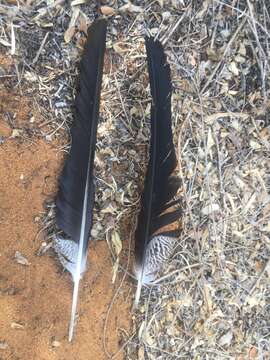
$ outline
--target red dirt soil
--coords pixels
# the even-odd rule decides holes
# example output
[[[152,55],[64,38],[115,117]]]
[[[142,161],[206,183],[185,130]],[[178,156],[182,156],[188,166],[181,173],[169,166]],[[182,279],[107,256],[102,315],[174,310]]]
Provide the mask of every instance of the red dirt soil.
[[[119,283],[112,284],[112,267],[109,250],[104,240],[90,245],[89,266],[81,285],[78,323],[75,330],[75,337],[73,343],[68,343],[67,337],[72,293],[72,282],[68,273],[63,273],[52,250],[41,257],[37,256],[37,252],[41,245],[42,236],[38,236],[41,225],[37,218],[44,211],[43,204],[48,197],[54,196],[57,186],[57,180],[62,162],[62,157],[57,149],[57,144],[33,137],[29,140],[19,137],[11,137],[12,132],[3,114],[9,111],[16,113],[16,126],[21,129],[29,126],[29,115],[32,105],[30,100],[16,95],[0,85],[0,136],[4,136],[4,143],[0,145],[0,345],[0,360],[102,360],[108,358],[103,349],[103,334],[104,320],[110,303]],[[123,338],[130,326],[130,290],[128,286],[123,286],[111,310],[108,324],[106,344],[110,354],[116,353],[123,343]],[[16,262],[15,256],[17,250],[30,262],[29,267]],[[124,354],[120,351],[115,358],[122,359]]]

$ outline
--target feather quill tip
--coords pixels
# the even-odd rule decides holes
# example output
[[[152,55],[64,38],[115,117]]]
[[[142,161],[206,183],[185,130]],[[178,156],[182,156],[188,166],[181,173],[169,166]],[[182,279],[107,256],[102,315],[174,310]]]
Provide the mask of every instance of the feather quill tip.
[[[76,278],[74,282],[73,295],[72,303],[71,316],[69,327],[69,333],[68,338],[69,342],[71,342],[73,338],[75,325],[76,319],[76,313],[78,300],[79,290],[79,286],[80,278]]]

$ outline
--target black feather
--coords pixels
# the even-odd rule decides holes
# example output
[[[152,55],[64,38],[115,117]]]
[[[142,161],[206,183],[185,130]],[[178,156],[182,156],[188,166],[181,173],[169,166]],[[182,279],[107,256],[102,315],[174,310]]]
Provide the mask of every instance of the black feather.
[[[58,195],[56,201],[56,217],[59,228],[63,231],[75,242],[79,242],[81,228],[83,204],[86,184],[87,174],[88,172],[89,200],[87,206],[87,219],[85,227],[85,236],[88,240],[91,228],[93,203],[94,203],[94,194],[93,171],[94,159],[99,111],[99,104],[105,47],[106,31],[106,20],[97,20],[89,29],[88,34],[88,38],[80,66],[80,89],[75,100],[75,119],[71,131],[72,144],[69,157],[66,162],[60,179],[60,183]]]
[[[94,190],[93,172],[97,130],[99,115],[99,108],[103,67],[106,39],[106,20],[102,19],[94,22],[90,27],[88,31],[88,37],[84,52],[80,66],[80,89],[75,100],[75,119],[71,131],[72,141],[70,153],[60,178],[59,190],[56,201],[56,218],[58,227],[66,234],[68,238],[55,237],[55,248],[63,265],[70,271],[73,277],[74,285],[71,319],[69,333],[69,340],[72,340],[75,319],[80,279],[82,274],[85,270],[87,254],[87,250],[92,222],[92,214],[94,202]]]
[[[171,93],[172,91],[169,66],[166,62],[166,57],[161,43],[151,38],[146,38],[146,46],[149,76],[152,97],[150,157],[147,170],[141,204],[141,210],[138,219],[138,223],[135,235],[135,267],[139,276],[143,277],[144,266],[147,246],[153,237],[158,231],[158,235],[171,236],[175,236],[175,232],[162,232],[162,227],[167,225],[178,219],[180,214],[178,209],[171,212],[166,211],[176,204],[173,199],[176,194],[179,187],[179,180],[171,175],[176,167],[176,159],[171,124]]]

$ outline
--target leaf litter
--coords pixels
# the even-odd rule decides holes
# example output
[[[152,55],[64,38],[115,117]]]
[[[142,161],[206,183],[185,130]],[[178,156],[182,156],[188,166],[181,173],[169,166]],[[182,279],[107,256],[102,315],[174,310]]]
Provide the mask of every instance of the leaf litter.
[[[97,193],[92,237],[97,240],[106,238],[112,253],[113,281],[118,275],[133,285],[129,260],[132,255],[129,235],[139,209],[139,200],[146,168],[149,133],[150,99],[145,62],[144,37],[146,32],[158,37],[165,46],[171,68],[174,92],[172,99],[175,144],[178,152],[179,174],[182,181],[182,233],[174,255],[160,279],[152,286],[144,289],[139,309],[131,316],[133,320],[132,334],[126,336],[124,347],[127,359],[228,359],[265,358],[269,349],[270,326],[269,303],[270,204],[269,117],[269,46],[270,10],[267,2],[237,1],[230,2],[217,0],[200,2],[167,0],[153,2],[141,1],[121,1],[102,1],[101,12],[109,17],[107,44],[101,104],[101,121],[98,131],[96,162]],[[22,3],[18,5],[8,0],[0,8],[2,14],[0,44],[1,50],[16,57],[16,66],[7,74],[18,87],[22,83],[27,84],[28,96],[32,96],[43,119],[37,126],[36,133],[48,141],[55,139],[65,140],[59,151],[67,153],[70,145],[69,136],[74,95],[77,87],[78,64],[86,37],[87,26],[94,18],[95,6],[84,1],[74,2],[70,5],[60,1]],[[54,205],[52,201],[47,204],[47,213],[43,220],[49,237],[54,231]],[[14,129],[16,138],[24,135],[19,130]]]

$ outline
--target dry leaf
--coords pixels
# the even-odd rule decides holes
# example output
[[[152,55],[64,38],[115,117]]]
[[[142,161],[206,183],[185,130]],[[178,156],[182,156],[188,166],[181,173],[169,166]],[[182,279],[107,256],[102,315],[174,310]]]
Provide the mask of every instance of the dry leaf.
[[[138,339],[140,340],[142,338],[145,327],[145,320],[143,320],[140,326],[138,333]]]
[[[102,14],[107,16],[114,15],[116,13],[115,9],[109,6],[102,6],[101,5],[100,10]]]
[[[241,55],[236,55],[235,57],[235,61],[238,63],[242,64],[245,63],[246,60],[245,57],[239,56]]]
[[[118,232],[116,231],[115,230],[112,234],[111,238],[115,254],[116,254],[117,258],[113,266],[113,270],[112,283],[114,283],[115,282],[119,266],[119,254],[121,253],[122,249],[122,243]]]
[[[75,6],[83,4],[87,1],[84,0],[74,0],[71,2],[71,6]]]
[[[12,322],[11,325],[12,330],[13,329],[17,329],[18,330],[24,329],[24,325],[20,324],[21,323]]]
[[[234,175],[233,178],[235,183],[240,189],[244,189],[246,185],[244,181],[243,181],[236,175]]]
[[[124,55],[127,50],[122,46],[121,47],[121,43],[119,41],[118,43],[114,43],[113,46],[114,51],[120,55]]]
[[[70,26],[72,27],[69,27],[66,31],[64,35],[64,39],[66,43],[69,43],[73,37],[75,33],[75,26]]]
[[[200,19],[204,17],[208,10],[208,9],[210,2],[209,0],[204,0],[202,3],[202,9],[197,13],[195,18],[198,19]]]
[[[74,7],[73,10],[71,18],[68,29],[66,31],[64,35],[64,39],[66,43],[69,43],[73,37],[75,33],[75,27],[77,20],[79,16],[80,10],[78,7]]]
[[[258,352],[256,348],[254,347],[252,347],[249,351],[249,359],[256,359],[258,354]]]
[[[231,330],[230,330],[222,336],[221,337],[219,340],[219,345],[222,346],[226,346],[230,345],[231,342],[233,338],[233,334]]]
[[[241,131],[242,129],[242,127],[240,123],[237,119],[233,119],[231,122],[231,126],[237,131]]]
[[[246,303],[250,305],[252,307],[260,305],[261,301],[261,300],[258,296],[254,295],[255,296],[248,296],[246,300]]]
[[[211,204],[204,207],[201,211],[203,215],[208,215],[212,213],[220,210],[220,208],[218,204],[214,203],[211,206]]]
[[[138,352],[138,359],[140,360],[144,360],[145,359],[145,355],[144,346],[140,346]]]
[[[119,259],[118,257],[113,265],[113,269],[112,272],[113,270],[112,282],[114,285],[116,278],[119,266]]]
[[[213,138],[211,129],[209,128],[208,132],[207,143],[207,150],[208,152],[215,143],[214,139]]]
[[[130,3],[126,4],[119,8],[120,13],[121,12],[138,13],[142,12],[144,10],[139,6],[133,5],[133,4],[129,2]]]
[[[207,56],[208,54],[208,59],[214,62],[216,62],[220,60],[220,56],[217,51],[216,51],[213,49],[209,47],[206,50]]]
[[[251,148],[255,150],[257,150],[261,149],[261,144],[260,144],[254,140],[250,140],[250,141],[249,143]]]
[[[16,251],[15,254],[15,258],[16,262],[20,264],[25,266],[29,266],[30,264],[30,262],[18,251]]]
[[[228,94],[234,96],[238,94],[238,91],[236,90],[230,90],[229,89]]]
[[[7,47],[11,47],[11,44],[5,40],[0,38],[0,44],[2,44],[2,45]]]
[[[204,294],[206,302],[208,312],[211,312],[213,307],[213,303],[211,294],[210,289],[211,288],[210,285],[205,283],[204,286],[203,291],[204,289]]]
[[[12,131],[11,138],[16,138],[21,136],[23,132],[23,130],[19,129],[13,129]]]
[[[155,339],[150,335],[148,330],[147,330],[145,331],[144,331],[142,335],[143,337],[144,342],[149,346],[154,346],[155,344]]]
[[[14,29],[13,23],[11,23],[11,52],[10,50],[11,55],[14,55],[16,51],[16,39]]]
[[[238,51],[240,55],[246,56],[246,48],[243,42],[240,42],[240,45]]]
[[[245,213],[248,212],[248,211],[252,206],[254,203],[256,199],[257,194],[255,193],[257,192],[254,192],[243,209],[243,210]]]
[[[231,62],[228,67],[229,67],[229,70],[236,76],[240,75],[239,74],[239,69],[237,67],[235,62]]]
[[[113,244],[116,255],[116,256],[120,256],[119,255],[122,249],[122,243],[118,232],[116,231],[115,230],[112,234],[112,244]]]
[[[113,214],[115,213],[115,209],[113,205],[111,204],[109,204],[109,205],[105,207],[100,211],[104,214]]]
[[[88,25],[89,25],[88,18],[84,15],[86,14],[81,14],[79,17],[78,21],[79,23],[78,27],[79,31],[80,31],[87,35]]]

